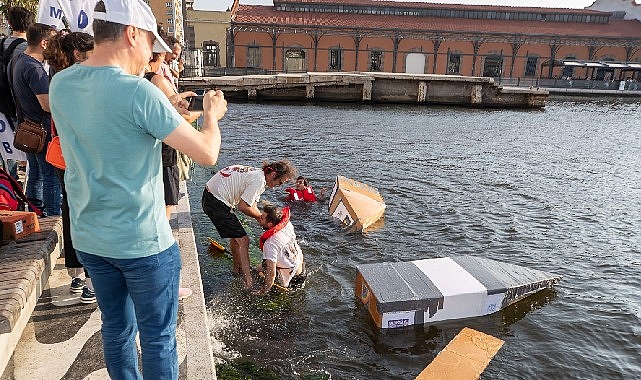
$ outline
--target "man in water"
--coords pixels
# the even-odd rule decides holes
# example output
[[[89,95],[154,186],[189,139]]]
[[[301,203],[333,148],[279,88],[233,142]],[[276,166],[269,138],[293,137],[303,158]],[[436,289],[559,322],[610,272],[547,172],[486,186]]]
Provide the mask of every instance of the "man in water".
[[[262,235],[260,239],[260,247],[263,252],[263,260],[262,265],[257,268],[258,272],[264,274],[264,285],[259,289],[252,292],[255,295],[264,295],[268,293],[277,279],[281,286],[285,288],[289,287],[291,281],[294,277],[302,274],[304,270],[303,254],[297,242],[294,228],[289,219],[289,207],[282,209],[269,204],[265,204],[258,220],[260,224],[266,231]]]
[[[233,258],[233,272],[243,276],[245,289],[251,288],[252,282],[249,259],[249,238],[243,226],[232,210],[236,209],[258,221],[261,214],[257,207],[260,196],[264,191],[266,187],[273,188],[281,185],[296,176],[296,168],[288,161],[277,161],[270,163],[264,163],[262,168],[239,165],[233,165],[222,169],[209,179],[205,187],[202,198],[202,208],[214,225],[222,238],[230,238],[230,245]]]

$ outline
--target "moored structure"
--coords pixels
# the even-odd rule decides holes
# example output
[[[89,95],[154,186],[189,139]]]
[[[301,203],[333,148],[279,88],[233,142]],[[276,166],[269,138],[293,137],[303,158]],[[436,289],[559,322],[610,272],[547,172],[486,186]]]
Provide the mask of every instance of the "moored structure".
[[[546,89],[497,86],[493,78],[471,77],[443,75],[391,73],[344,73],[310,72],[312,73],[285,73],[266,75],[224,76],[184,78],[181,82],[181,90],[221,89],[228,100],[253,101],[364,102],[373,103],[438,104],[477,107],[496,107],[543,108],[549,93]]]

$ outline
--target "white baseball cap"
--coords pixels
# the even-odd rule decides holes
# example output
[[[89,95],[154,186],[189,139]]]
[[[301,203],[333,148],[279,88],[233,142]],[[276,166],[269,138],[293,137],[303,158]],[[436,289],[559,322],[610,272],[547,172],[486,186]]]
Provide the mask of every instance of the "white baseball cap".
[[[102,20],[124,25],[129,25],[152,32],[155,36],[155,40],[153,46],[153,53],[171,52],[171,50],[157,32],[157,22],[150,7],[142,0],[103,0],[105,7],[105,12],[94,11],[94,19]]]

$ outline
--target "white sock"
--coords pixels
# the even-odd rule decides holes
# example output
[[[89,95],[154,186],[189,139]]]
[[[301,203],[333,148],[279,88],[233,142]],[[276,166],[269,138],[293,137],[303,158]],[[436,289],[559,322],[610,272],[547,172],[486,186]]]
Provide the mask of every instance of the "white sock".
[[[94,290],[92,282],[92,279],[89,277],[87,277],[86,280],[86,284],[87,288],[91,291],[95,291]]]
[[[85,275],[84,274],[84,269],[82,268],[67,268],[68,273],[70,277],[75,278],[79,278],[84,279]]]

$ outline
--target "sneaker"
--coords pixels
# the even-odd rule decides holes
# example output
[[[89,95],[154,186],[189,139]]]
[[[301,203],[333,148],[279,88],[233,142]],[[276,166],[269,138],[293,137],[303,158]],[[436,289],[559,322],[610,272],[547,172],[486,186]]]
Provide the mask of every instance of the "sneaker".
[[[96,301],[95,291],[91,290],[86,286],[84,286],[82,292],[82,296],[81,294],[80,299],[81,303],[89,304],[91,303],[95,303]]]
[[[179,288],[179,294],[178,292],[179,297],[179,301],[180,300],[187,298],[193,294],[193,291],[189,288]]]
[[[70,293],[75,294],[79,294],[83,292],[83,288],[85,284],[85,280],[84,280],[80,278],[73,278],[69,289]]]

